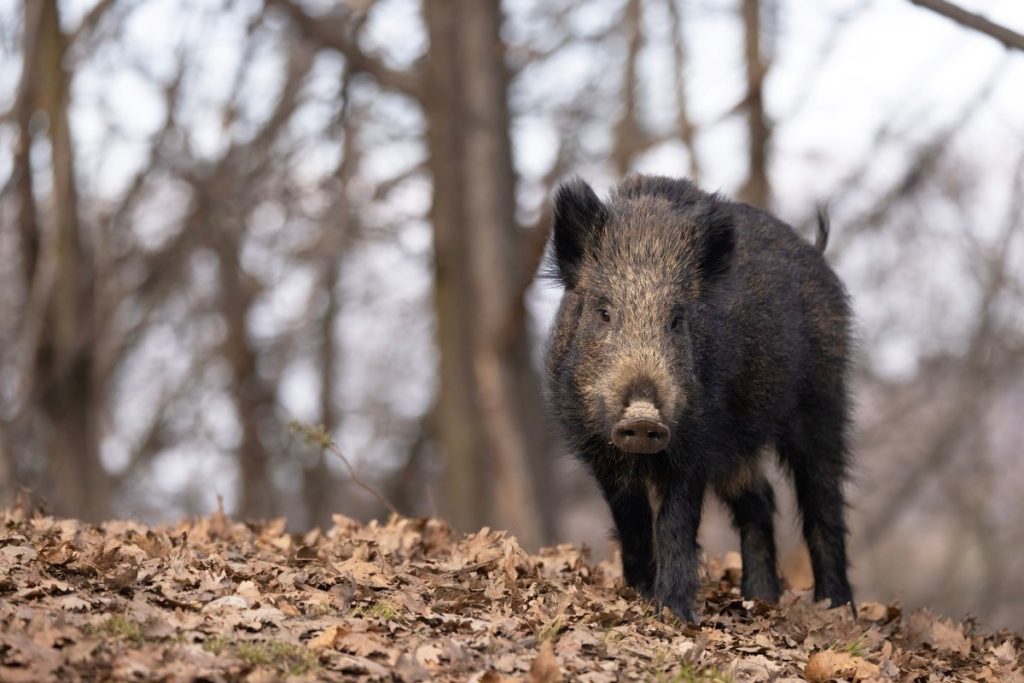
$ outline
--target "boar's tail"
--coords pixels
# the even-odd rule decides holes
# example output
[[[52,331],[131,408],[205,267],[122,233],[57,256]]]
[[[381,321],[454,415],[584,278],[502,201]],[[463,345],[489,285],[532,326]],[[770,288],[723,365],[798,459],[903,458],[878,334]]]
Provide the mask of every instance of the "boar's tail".
[[[827,205],[820,203],[817,207],[817,217],[818,229],[815,241],[815,247],[820,253],[824,253],[825,249],[827,245],[830,233],[830,220]]]

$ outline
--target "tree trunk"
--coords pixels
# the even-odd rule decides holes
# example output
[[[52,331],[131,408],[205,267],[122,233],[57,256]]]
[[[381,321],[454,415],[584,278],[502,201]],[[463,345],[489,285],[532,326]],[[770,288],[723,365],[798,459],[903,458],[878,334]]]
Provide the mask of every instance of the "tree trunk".
[[[425,0],[423,8],[431,45],[426,66],[426,79],[430,85],[426,90],[425,112],[428,122],[429,163],[433,182],[433,198],[430,215],[434,230],[435,302],[437,317],[437,339],[440,352],[440,385],[438,403],[438,427],[445,459],[442,504],[442,511],[456,527],[467,530],[475,528],[489,517],[488,497],[483,489],[487,480],[484,470],[483,439],[473,374],[467,360],[472,358],[472,334],[470,313],[476,308],[467,265],[469,258],[466,218],[460,199],[465,189],[461,166],[463,114],[460,105],[463,90],[458,66],[462,57],[458,39],[460,31],[460,3],[443,0]]]
[[[612,161],[619,176],[625,175],[631,170],[634,159],[643,149],[645,137],[638,120],[638,108],[637,99],[639,84],[637,69],[639,56],[643,41],[643,33],[641,27],[642,14],[640,0],[627,0],[622,19],[627,36],[627,55],[623,65],[623,77],[621,103],[622,110],[615,125],[612,155]]]
[[[93,362],[95,333],[93,315],[94,272],[81,235],[69,113],[71,79],[65,65],[67,37],[61,30],[57,0],[46,0],[34,8],[26,2],[26,18],[38,18],[34,48],[37,54],[25,64],[36,64],[38,108],[47,114],[53,182],[53,229],[48,238],[53,243],[38,252],[40,258],[52,258],[54,278],[47,302],[43,332],[36,353],[35,392],[51,429],[48,460],[55,512],[95,521],[109,515],[109,481],[99,457],[102,378],[96,377]],[[40,283],[36,278],[29,286]]]
[[[769,210],[771,202],[771,190],[768,171],[771,129],[764,107],[764,83],[768,70],[768,63],[762,51],[761,0],[743,0],[741,13],[743,21],[747,83],[746,105],[749,141],[748,149],[749,155],[748,176],[740,192],[740,197],[744,202]]]
[[[528,340],[521,327],[509,324],[521,303],[522,239],[515,220],[515,181],[512,162],[507,101],[508,77],[500,34],[501,14],[497,0],[426,0],[423,9],[430,37],[425,108],[429,127],[428,141],[434,188],[431,216],[435,231],[436,300],[441,367],[438,426],[445,455],[444,511],[459,528],[472,529],[490,523],[513,530],[525,544],[540,544],[550,533],[550,521],[530,462],[545,442],[542,416],[537,409],[539,386],[530,358]]]
[[[207,215],[210,221],[211,241],[218,258],[221,313],[227,326],[222,355],[232,369],[232,394],[242,432],[237,454],[240,473],[238,512],[244,519],[265,519],[278,513],[277,498],[271,477],[270,457],[261,435],[273,431],[272,423],[276,422],[274,392],[260,375],[257,366],[257,353],[249,339],[246,320],[255,296],[254,281],[247,278],[239,259],[241,226],[220,223],[216,209],[210,209]],[[216,203],[215,199],[203,197],[198,201]]]
[[[327,298],[326,307],[320,322],[320,352],[319,356],[320,382],[319,411],[321,422],[330,434],[339,427],[338,411],[335,406],[336,379],[339,375],[339,356],[334,331],[335,325],[340,313],[340,304],[337,293],[339,270],[337,260],[341,256],[335,252],[329,252],[328,261],[323,267],[322,280],[323,291]],[[303,502],[306,513],[306,527],[320,526],[324,527],[330,523],[338,486],[326,462],[327,455],[323,448],[309,449],[313,459],[303,470]]]

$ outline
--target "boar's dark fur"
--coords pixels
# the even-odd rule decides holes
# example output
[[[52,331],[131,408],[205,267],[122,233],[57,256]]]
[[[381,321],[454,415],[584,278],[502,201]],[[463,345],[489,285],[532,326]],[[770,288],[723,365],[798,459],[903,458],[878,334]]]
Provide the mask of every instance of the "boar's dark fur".
[[[830,599],[833,605],[852,603],[846,559],[843,486],[846,475],[848,415],[847,374],[850,352],[850,312],[846,291],[821,254],[827,237],[827,221],[820,221],[819,249],[805,242],[791,228],[764,211],[703,192],[689,181],[637,175],[626,178],[604,202],[580,179],[567,180],[557,190],[549,272],[565,289],[551,334],[547,359],[549,403],[574,452],[593,472],[610,507],[619,538],[626,581],[643,595],[691,622],[698,579],[697,535],[704,493],[709,486],[728,507],[740,536],[743,568],[742,591],[745,597],[776,601],[780,594],[773,526],[774,493],[760,466],[764,452],[774,450],[793,477],[814,574],[816,599]]]

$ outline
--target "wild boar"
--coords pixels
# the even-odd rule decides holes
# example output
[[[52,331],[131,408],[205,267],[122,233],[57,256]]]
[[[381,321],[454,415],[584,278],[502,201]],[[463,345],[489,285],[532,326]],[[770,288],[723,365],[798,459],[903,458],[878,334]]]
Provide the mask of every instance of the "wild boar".
[[[710,488],[728,507],[741,539],[743,596],[774,602],[780,594],[773,526],[774,491],[762,471],[763,454],[774,450],[793,478],[814,573],[816,599],[830,599],[834,606],[852,602],[846,557],[843,487],[848,468],[848,373],[851,351],[851,315],[847,292],[822,255],[827,238],[827,220],[820,220],[818,245],[809,245],[788,226],[765,211],[702,191],[686,180],[638,175],[625,178],[603,202],[585,182],[575,177],[556,189],[549,272],[565,289],[551,333],[546,357],[549,406],[574,452],[592,471],[609,505],[620,542],[625,581],[639,592],[684,620],[694,621],[694,599],[698,584],[698,530],[705,491]]]

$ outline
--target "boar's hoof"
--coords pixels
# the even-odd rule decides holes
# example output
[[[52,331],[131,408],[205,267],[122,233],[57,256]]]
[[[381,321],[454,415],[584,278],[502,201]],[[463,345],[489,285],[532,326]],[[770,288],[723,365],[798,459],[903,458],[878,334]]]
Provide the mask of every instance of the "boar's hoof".
[[[666,608],[676,618],[685,623],[696,625],[700,625],[700,621],[688,601],[675,599],[661,600],[655,599],[654,604],[657,611],[657,615],[662,622],[666,622]]]
[[[669,428],[659,422],[646,419],[626,419],[616,424],[612,431],[612,441],[621,450],[630,453],[646,454],[653,453],[663,450],[668,444],[670,433]]]

